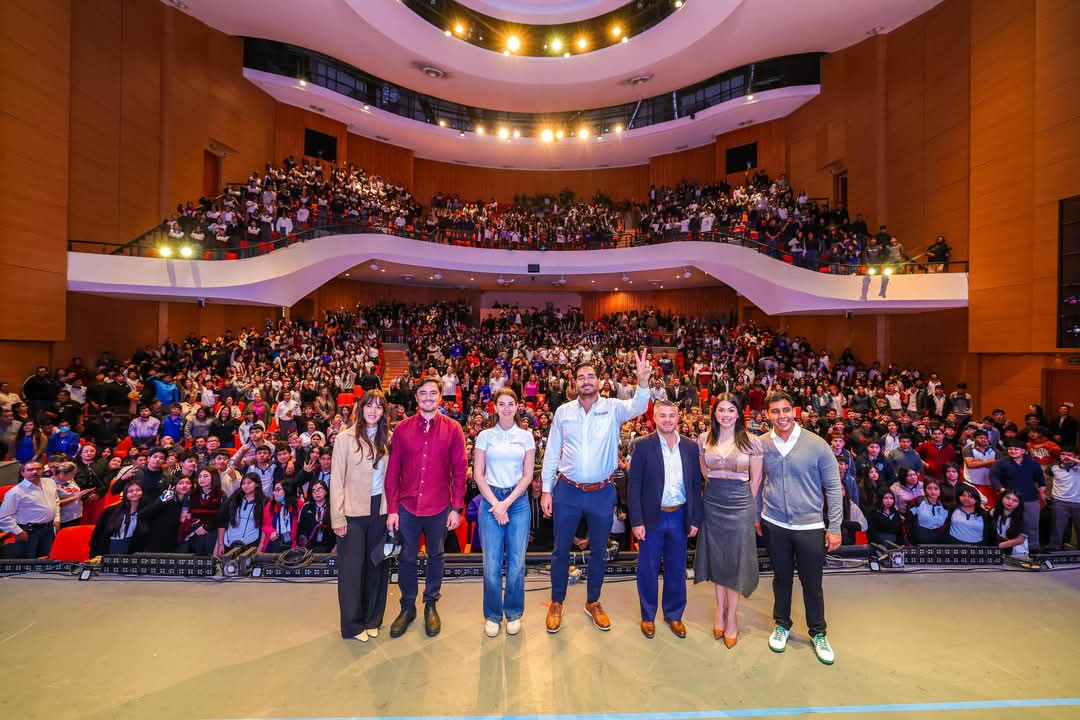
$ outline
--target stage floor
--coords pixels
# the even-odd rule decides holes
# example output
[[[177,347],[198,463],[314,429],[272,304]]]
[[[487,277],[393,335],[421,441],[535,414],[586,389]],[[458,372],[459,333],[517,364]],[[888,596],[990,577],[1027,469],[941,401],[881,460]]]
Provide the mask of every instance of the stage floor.
[[[4,661],[0,717],[24,720],[80,718],[260,718],[525,716],[539,720],[558,714],[569,720],[644,720],[844,714],[852,718],[1080,718],[1080,612],[1080,570],[1036,573],[1005,571],[877,575],[830,574],[826,578],[827,611],[837,663],[829,668],[817,662],[807,640],[798,591],[795,632],[786,653],[777,656],[767,649],[772,597],[769,575],[742,608],[740,642],[732,652],[711,637],[713,603],[710,585],[693,586],[685,619],[690,635],[681,641],[660,624],[652,641],[640,635],[634,582],[607,582],[602,598],[615,626],[609,634],[594,630],[583,613],[584,586],[571,586],[562,632],[550,637],[542,627],[548,594],[542,579],[530,580],[524,629],[518,637],[483,637],[480,586],[476,581],[447,582],[440,607],[444,632],[436,639],[425,638],[421,618],[402,639],[390,640],[387,628],[397,610],[397,587],[391,586],[387,621],[379,638],[366,644],[339,639],[335,587],[332,582],[111,580],[99,577],[89,582],[38,575],[0,578],[0,652]]]

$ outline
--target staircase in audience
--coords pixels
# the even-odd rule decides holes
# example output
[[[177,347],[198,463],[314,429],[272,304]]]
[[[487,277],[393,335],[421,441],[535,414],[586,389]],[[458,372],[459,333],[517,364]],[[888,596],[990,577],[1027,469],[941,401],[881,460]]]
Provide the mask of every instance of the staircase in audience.
[[[382,387],[384,393],[388,392],[390,381],[401,376],[408,368],[409,364],[406,344],[384,343],[383,348]]]

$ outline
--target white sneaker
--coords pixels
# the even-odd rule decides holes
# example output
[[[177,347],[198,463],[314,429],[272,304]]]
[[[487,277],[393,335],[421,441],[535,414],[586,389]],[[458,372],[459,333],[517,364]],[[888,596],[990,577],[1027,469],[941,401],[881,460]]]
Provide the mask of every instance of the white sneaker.
[[[768,644],[770,649],[774,652],[779,653],[784,652],[791,632],[781,626],[777,625],[769,638]]]
[[[507,635],[516,635],[521,631],[522,622],[520,618],[518,619],[507,621],[506,630]]]
[[[485,621],[484,630],[486,636],[490,638],[496,637],[499,633],[500,628],[500,624],[489,620]]]
[[[379,633],[379,628],[371,628],[366,631],[369,638],[374,639],[378,637]]]
[[[815,654],[818,660],[827,665],[832,665],[835,660],[835,655],[825,634],[818,634],[813,636],[812,643]]]
[[[369,636],[366,630],[362,630],[360,633],[354,636],[355,640],[366,643],[369,639]]]

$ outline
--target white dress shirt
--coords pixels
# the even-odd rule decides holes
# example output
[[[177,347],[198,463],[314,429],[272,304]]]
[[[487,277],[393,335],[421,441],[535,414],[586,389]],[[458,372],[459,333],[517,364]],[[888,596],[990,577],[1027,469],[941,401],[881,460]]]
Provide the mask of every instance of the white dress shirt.
[[[773,429],[770,433],[771,437],[779,453],[785,458],[794,447],[800,436],[802,431],[801,426],[795,423],[793,430],[786,441],[781,439]]]
[[[664,487],[661,500],[661,507],[672,507],[684,505],[686,500],[680,442],[677,435],[676,443],[673,448],[669,447],[667,440],[661,435],[659,439],[663,458],[664,470]]]
[[[24,479],[7,492],[0,507],[0,531],[15,534],[23,532],[21,524],[51,524],[60,522],[60,510],[58,493],[54,480],[48,477],[41,477],[40,486]]]
[[[558,473],[578,483],[589,484],[605,482],[617,467],[621,425],[647,411],[650,395],[649,389],[638,386],[632,399],[622,400],[599,397],[586,414],[577,399],[560,405],[554,416],[545,451],[541,476],[544,492],[551,492]]]

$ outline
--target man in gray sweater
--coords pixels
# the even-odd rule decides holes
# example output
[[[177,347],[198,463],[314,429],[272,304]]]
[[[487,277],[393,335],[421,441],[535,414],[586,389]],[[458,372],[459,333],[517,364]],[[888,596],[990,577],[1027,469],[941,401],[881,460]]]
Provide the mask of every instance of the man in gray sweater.
[[[777,653],[785,650],[792,625],[790,614],[794,573],[797,566],[804,599],[805,612],[815,654],[821,662],[830,666],[836,658],[826,636],[822,576],[826,552],[835,551],[841,544],[842,494],[838,464],[830,446],[820,437],[799,427],[795,421],[792,397],[782,392],[776,392],[767,397],[766,406],[773,430],[762,439],[764,474],[762,525],[767,535],[769,556],[773,567],[774,619],[776,626],[769,640],[770,649]],[[827,501],[828,525],[823,521]]]

